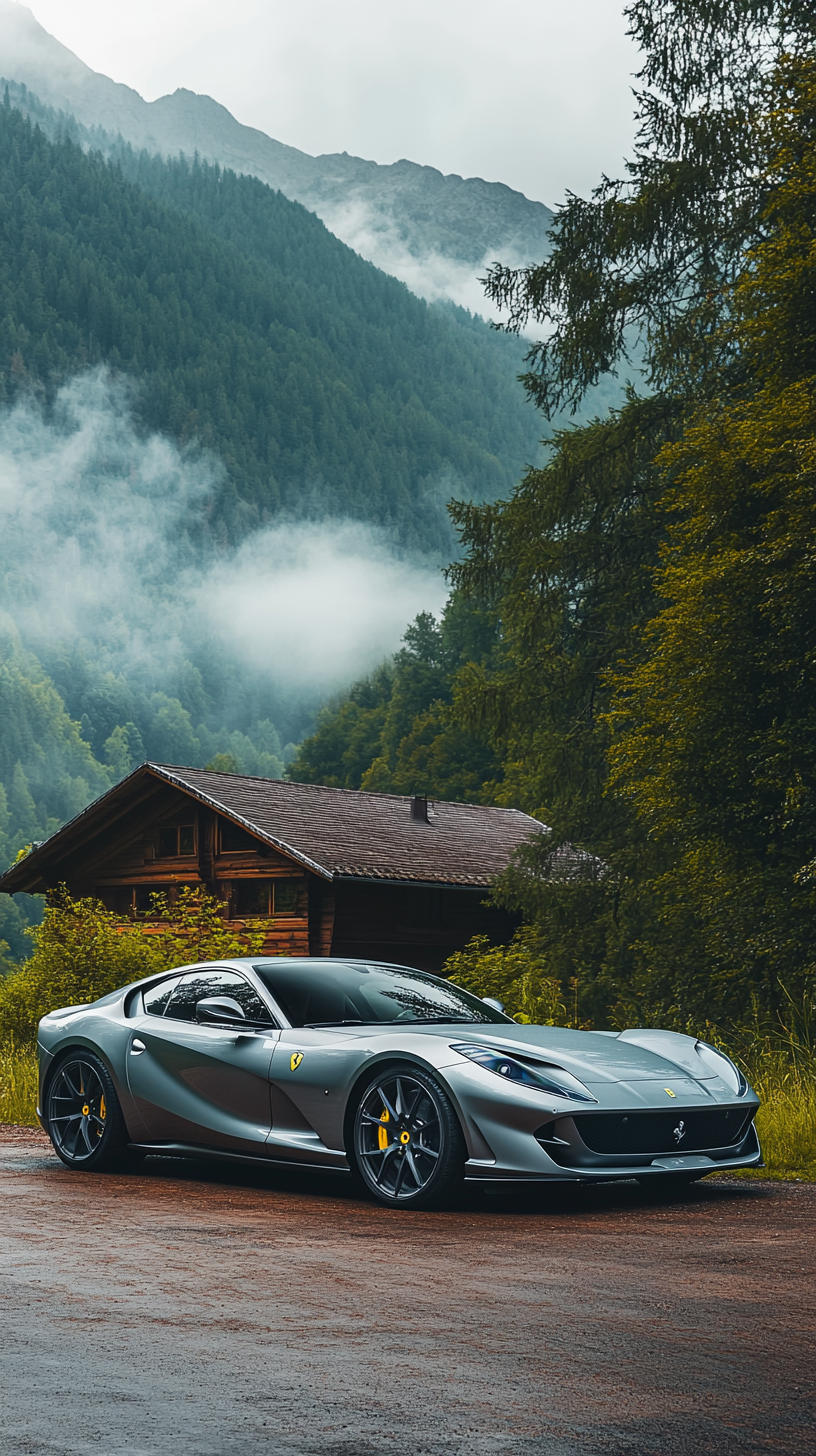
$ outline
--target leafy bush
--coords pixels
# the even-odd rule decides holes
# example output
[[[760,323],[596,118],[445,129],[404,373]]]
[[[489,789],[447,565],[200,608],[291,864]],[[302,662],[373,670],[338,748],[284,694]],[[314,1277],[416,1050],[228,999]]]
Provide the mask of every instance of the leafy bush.
[[[492,946],[487,935],[473,936],[463,951],[455,953],[445,963],[442,974],[479,997],[489,996],[502,1002],[506,1012],[519,1022],[552,1025],[566,1022],[566,1008],[561,999],[561,986],[558,979],[547,974],[546,953],[539,933],[534,926],[521,926],[508,946]]]
[[[196,888],[183,887],[172,906],[164,894],[152,896],[156,919],[138,924],[124,923],[94,898],[73,899],[63,888],[46,909],[42,924],[29,930],[35,947],[28,960],[0,981],[0,1045],[15,1041],[21,1044],[33,1041],[40,1016],[59,1007],[90,1002],[118,987],[172,967],[202,959],[223,958],[256,954],[263,943],[267,927],[239,935],[222,918],[223,902]]]

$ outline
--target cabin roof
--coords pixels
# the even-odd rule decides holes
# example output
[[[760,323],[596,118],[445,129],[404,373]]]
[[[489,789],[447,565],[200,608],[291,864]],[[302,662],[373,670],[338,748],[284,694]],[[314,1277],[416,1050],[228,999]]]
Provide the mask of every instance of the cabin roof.
[[[60,864],[82,852],[82,847],[166,784],[224,816],[326,880],[350,877],[364,880],[401,881],[485,887],[507,867],[515,851],[533,835],[548,831],[544,825],[518,810],[429,800],[428,819],[411,817],[412,798],[245,776],[146,762],[0,877],[0,892],[37,891],[60,880]]]

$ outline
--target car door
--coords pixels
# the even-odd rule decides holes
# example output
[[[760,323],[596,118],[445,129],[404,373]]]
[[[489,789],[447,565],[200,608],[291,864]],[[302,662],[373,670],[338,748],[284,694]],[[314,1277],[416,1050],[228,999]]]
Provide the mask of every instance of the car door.
[[[127,1061],[129,1084],[151,1141],[178,1141],[262,1152],[271,1128],[269,1070],[272,1052],[279,1033],[263,1000],[247,978],[233,969],[206,966],[168,980],[143,993],[144,1014],[135,1020]],[[219,995],[236,999],[249,1019],[268,1019],[268,1026],[239,1028],[199,1024],[194,1017],[198,1000]]]
[[[361,1030],[288,1028],[281,1032],[274,1048],[270,1070],[272,1105],[272,1128],[269,1139],[269,1148],[295,1158],[332,1164],[342,1159],[344,1146],[343,1127],[347,1089],[371,1053]]]

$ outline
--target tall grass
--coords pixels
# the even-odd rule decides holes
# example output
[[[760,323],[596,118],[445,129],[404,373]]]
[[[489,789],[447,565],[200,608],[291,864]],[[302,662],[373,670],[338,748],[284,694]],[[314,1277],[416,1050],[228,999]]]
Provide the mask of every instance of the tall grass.
[[[37,1059],[36,1048],[29,1044],[17,1045],[13,1041],[0,1045],[0,1123],[36,1126],[37,1076]]]
[[[750,1176],[789,1180],[816,1181],[816,1080],[806,1078],[799,1073],[780,1067],[775,1071],[767,1069],[755,1076],[753,1084],[763,1104],[757,1115],[756,1123],[765,1162],[765,1169],[751,1172]]]

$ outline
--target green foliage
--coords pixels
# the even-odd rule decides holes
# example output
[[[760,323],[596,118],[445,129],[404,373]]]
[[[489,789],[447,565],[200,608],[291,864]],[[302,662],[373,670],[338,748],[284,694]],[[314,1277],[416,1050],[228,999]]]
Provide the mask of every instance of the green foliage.
[[[223,917],[224,903],[201,888],[186,885],[179,888],[172,902],[164,892],[151,895],[151,916],[155,921],[151,939],[161,957],[163,965],[169,968],[192,961],[225,959],[258,954],[265,940],[271,921],[256,925],[253,930],[243,929],[239,935]]]
[[[230,753],[218,753],[209,762],[204,765],[205,769],[216,772],[235,774],[241,773],[238,761],[234,755]]]
[[[210,515],[210,534],[238,536],[284,510],[291,516],[348,515],[395,529],[405,545],[439,550],[449,539],[444,513],[428,508],[441,480],[460,480],[476,496],[494,496],[536,448],[536,419],[515,387],[520,348],[466,315],[430,307],[333,238],[316,216],[256,180],[203,164],[153,159],[122,149],[113,163],[65,138],[52,143],[15,110],[0,108],[0,398],[57,383],[76,370],[101,361],[138,382],[137,403],[143,423],[182,442],[196,441],[219,454],[228,478]]]
[[[546,1025],[566,1024],[567,1010],[561,999],[561,983],[551,973],[546,948],[539,930],[531,926],[521,926],[508,946],[493,946],[485,935],[473,937],[463,951],[455,953],[445,963],[441,974],[480,997],[491,997],[502,1002],[506,1013],[519,1022]]]
[[[0,1045],[0,1124],[31,1126],[37,1126],[36,1112],[38,1085],[38,1067],[36,1047],[27,1044],[19,1046],[11,1042]]]
[[[816,773],[814,718],[816,427],[816,24],[812,7],[643,1],[628,12],[646,46],[641,145],[626,185],[606,184],[591,203],[571,199],[562,213],[551,256],[537,271],[494,277],[517,312],[555,324],[527,383],[545,409],[582,390],[617,355],[635,328],[656,389],[586,427],[556,434],[547,466],[530,472],[505,502],[453,507],[466,555],[455,569],[452,611],[485,606],[495,633],[487,651],[461,654],[437,703],[403,697],[413,723],[398,718],[399,754],[426,732],[426,715],[438,713],[491,750],[498,768],[481,782],[482,798],[525,808],[552,825],[552,834],[524,852],[495,888],[500,902],[522,913],[546,946],[548,970],[594,1023],[742,1024],[755,996],[769,1014],[806,983],[816,962],[814,849]],[[397,757],[384,723],[400,700],[393,689],[381,712],[378,748],[363,783],[394,787]],[[581,845],[596,857],[569,863],[557,851],[566,841]]]
[[[0,740],[0,859],[8,864],[23,845],[46,837],[64,821],[74,816],[93,798],[108,788],[114,780],[109,769],[95,759],[91,749],[82,737],[80,726],[67,715],[62,699],[32,654],[25,652],[12,625],[0,621],[0,720],[4,724]]]
[[[491,596],[502,629],[490,662],[464,668],[455,684],[454,711],[467,726],[485,731],[504,766],[499,798],[539,811],[555,835],[506,874],[497,893],[541,929],[562,983],[572,958],[584,1015],[681,1024],[708,1016],[738,1023],[756,993],[768,1009],[780,1005],[779,977],[796,989],[814,965],[812,860],[814,592],[811,560],[816,359],[814,312],[814,62],[801,54],[813,19],[798,12],[800,58],[780,63],[772,34],[762,64],[724,43],[753,7],[707,7],[704,21],[685,4],[632,6],[662,51],[647,54],[645,74],[654,78],[675,52],[686,66],[668,107],[687,105],[684,122],[669,136],[657,110],[644,112],[643,151],[632,173],[631,190],[568,206],[552,257],[535,279],[516,278],[518,305],[567,310],[537,359],[541,402],[547,407],[566,383],[580,392],[595,368],[607,366],[616,328],[648,323],[647,354],[659,392],[557,442],[549,466],[531,473],[506,504],[456,509],[468,554],[454,577],[460,592]],[[713,96],[719,84],[731,173],[701,169],[713,116],[698,114],[694,97]],[[551,846],[574,839],[605,861],[604,875],[560,884]],[[706,38],[697,72],[677,25]],[[750,80],[751,114],[728,106]],[[723,179],[741,170],[742,184],[730,194]],[[737,69],[714,76],[716,57]],[[583,311],[567,306],[585,288]]]
[[[745,252],[767,233],[767,117],[778,103],[778,67],[783,58],[807,59],[816,45],[816,10],[808,0],[650,0],[631,0],[625,11],[632,36],[643,52],[642,89],[636,93],[637,144],[623,180],[604,179],[589,201],[572,195],[555,216],[550,254],[538,267],[519,270],[497,265],[490,272],[488,294],[509,310],[509,328],[516,329],[533,320],[543,324],[546,337],[529,351],[528,391],[549,417],[566,404],[576,405],[596,379],[628,358],[644,364],[651,385],[672,395],[706,393],[708,372],[721,366],[715,328],[729,313],[731,288],[744,269]]]
[[[748,986],[773,1003],[779,979],[795,991],[816,963],[816,888],[811,868],[816,820],[816,680],[813,667],[816,624],[816,577],[811,546],[816,528],[816,194],[816,61],[785,66],[778,78],[779,107],[766,122],[766,236],[749,252],[731,297],[731,312],[718,331],[717,347],[730,364],[713,399],[689,414],[682,437],[664,447],[659,460],[669,487],[661,503],[668,532],[654,585],[665,606],[650,619],[627,658],[608,678],[615,691],[610,710],[612,786],[632,807],[652,841],[671,852],[658,889],[667,906],[693,904],[720,1004],[736,1012]]]
[[[223,903],[197,888],[183,887],[172,906],[164,895],[153,896],[155,917],[143,924],[124,923],[95,899],[72,899],[63,889],[46,908],[42,924],[29,931],[35,948],[28,960],[0,981],[0,1044],[29,1042],[34,1038],[38,1021],[45,1013],[63,1006],[86,1004],[124,985],[175,966],[204,959],[225,958],[257,953],[266,933],[264,928],[238,936],[221,917]]]
[[[763,1102],[757,1117],[757,1126],[766,1167],[745,1176],[816,1181],[816,981],[810,976],[801,992],[794,996],[783,986],[781,1004],[773,1017],[764,1010],[758,996],[754,994],[750,1016],[743,1023],[724,1031],[709,1025],[701,1029],[702,1038],[721,1046],[741,1067]]]
[[[430,613],[421,613],[405,633],[404,646],[392,661],[352,686],[348,694],[322,710],[316,732],[302,743],[288,773],[294,781],[324,783],[332,786],[401,794],[425,793],[451,800],[481,802],[487,782],[497,775],[500,766],[484,736],[471,731],[453,718],[451,707],[454,673],[472,652],[482,657],[491,651],[496,632],[489,614],[480,605],[452,599],[438,624]]]

